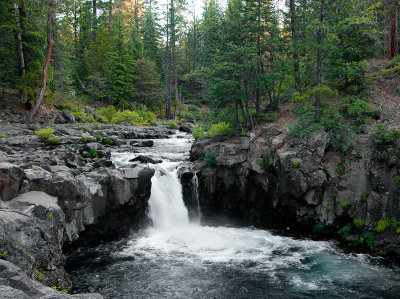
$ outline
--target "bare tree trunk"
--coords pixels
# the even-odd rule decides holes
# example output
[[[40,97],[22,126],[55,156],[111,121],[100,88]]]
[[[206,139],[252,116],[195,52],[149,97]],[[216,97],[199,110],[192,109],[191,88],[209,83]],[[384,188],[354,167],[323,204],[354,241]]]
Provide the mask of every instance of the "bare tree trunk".
[[[32,111],[31,112],[27,114],[27,118],[25,119],[29,122],[32,122],[33,118],[35,117],[40,106],[43,100],[46,89],[48,70],[50,62],[51,56],[52,45],[51,40],[51,24],[53,9],[54,0],[49,0],[48,20],[47,21],[47,42],[48,46],[45,64],[43,72],[42,84],[40,92],[34,107]]]
[[[139,26],[138,11],[138,0],[135,0],[134,5],[134,18],[135,26],[138,32],[139,32]]]
[[[239,118],[238,107],[238,101],[239,100],[235,99],[235,121],[234,134],[237,135],[238,135]],[[232,101],[232,98],[231,99]]]
[[[25,64],[23,48],[21,33],[20,31],[21,27],[19,14],[19,10],[16,1],[13,5],[15,10],[15,17],[17,29],[16,35],[17,45],[17,53],[19,64],[19,72],[20,76],[26,75],[25,74],[26,70],[25,69]]]
[[[398,4],[396,0],[392,13],[392,17],[390,30],[389,47],[389,59],[394,59],[397,55],[397,43],[398,23]]]
[[[317,78],[317,88],[320,88],[322,85],[322,44],[323,34],[322,23],[324,19],[324,12],[325,0],[322,0],[320,6],[320,12],[318,29],[317,34],[318,53],[317,54],[317,68],[316,72]],[[321,96],[319,91],[316,96],[316,100],[315,104],[316,108],[315,115],[315,122],[319,124],[321,117]]]
[[[165,63],[164,61],[165,67],[165,104],[164,102],[165,110],[165,118],[168,119],[170,118],[170,106],[171,92],[170,94],[171,89],[170,82],[171,82],[170,77],[170,46],[169,25],[169,18],[168,5],[167,3],[167,7],[166,28],[166,38],[165,59]]]
[[[96,37],[97,25],[97,1],[95,0],[92,1],[93,5],[93,31],[94,35],[93,33],[94,38],[93,39],[97,38]]]
[[[258,59],[259,59],[257,63],[257,77],[262,75],[262,59],[261,38],[261,33],[262,35],[261,28],[261,0],[258,0],[257,3],[258,14],[257,19],[258,24],[257,33],[257,51]],[[260,104],[260,88],[258,83],[256,87],[255,104],[256,111],[257,115],[259,113],[261,109]]]
[[[77,48],[78,38],[78,18],[77,14],[78,8],[76,3],[74,0],[74,20],[73,24],[74,30],[74,46],[75,50]]]
[[[295,0],[290,0],[289,7],[290,11],[291,25],[292,40],[293,52],[293,68],[295,75],[295,90],[299,92],[301,92],[301,87],[300,68],[299,57],[299,53],[297,45],[297,32],[296,23],[297,17],[296,13]]]
[[[17,41],[17,48],[16,48],[19,64],[19,76],[22,77],[26,74],[25,58],[24,57],[23,45],[22,41],[21,32],[20,13],[17,3],[13,3],[13,4],[15,12],[15,16],[17,31],[15,35],[15,37]],[[24,102],[28,101],[27,100],[27,94],[21,89],[20,91],[21,99]]]
[[[175,15],[176,15],[174,3],[174,0],[171,0],[170,4],[171,6],[171,17],[170,21],[171,27],[171,42],[170,42],[172,58],[171,60],[172,74],[173,78],[174,94],[175,101],[178,97],[178,91],[177,72],[177,68],[176,63],[177,65],[176,56],[176,19]]]
[[[113,7],[112,0],[110,0],[109,3],[109,25],[108,23],[109,28],[109,32],[111,35],[112,21],[112,13]]]

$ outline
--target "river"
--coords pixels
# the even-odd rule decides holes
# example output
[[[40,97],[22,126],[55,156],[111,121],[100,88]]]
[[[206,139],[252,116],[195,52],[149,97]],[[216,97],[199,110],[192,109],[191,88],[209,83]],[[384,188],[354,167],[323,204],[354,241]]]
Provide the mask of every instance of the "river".
[[[114,153],[112,158],[118,167],[128,166],[129,160],[140,154],[163,160],[162,164],[152,165],[156,170],[152,183],[151,197],[149,201],[149,217],[153,226],[146,229],[133,232],[128,238],[91,248],[81,248],[69,256],[68,268],[74,285],[73,293],[84,292],[98,292],[106,298],[344,298],[400,298],[400,269],[396,266],[387,266],[382,264],[379,259],[363,254],[348,254],[341,251],[333,242],[302,240],[276,235],[268,231],[253,228],[221,227],[213,227],[200,224],[197,218],[190,222],[188,212],[183,202],[181,186],[176,171],[188,158],[192,140],[185,134],[179,133],[172,138],[156,140],[153,148],[145,148],[129,153]]]

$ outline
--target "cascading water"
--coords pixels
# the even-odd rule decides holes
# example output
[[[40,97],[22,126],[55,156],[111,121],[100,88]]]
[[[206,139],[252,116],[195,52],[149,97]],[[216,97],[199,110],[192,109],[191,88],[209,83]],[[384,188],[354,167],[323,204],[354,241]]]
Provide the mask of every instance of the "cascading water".
[[[199,198],[198,189],[199,188],[198,179],[197,173],[194,173],[192,180],[192,198],[194,205],[194,206],[196,209],[196,222],[199,223],[200,223],[201,217],[202,216]]]
[[[358,297],[397,298],[400,291],[400,271],[396,266],[388,267],[378,264],[376,260],[366,255],[351,255],[342,253],[332,242],[317,242],[309,240],[300,240],[274,235],[267,231],[250,228],[211,227],[189,222],[188,212],[182,200],[182,191],[177,175],[177,169],[180,164],[179,160],[186,158],[190,145],[186,139],[174,138],[166,140],[157,140],[154,149],[146,149],[146,154],[153,157],[162,158],[164,162],[156,166],[156,173],[152,181],[152,193],[149,202],[149,216],[152,221],[152,227],[135,233],[127,239],[76,252],[70,258],[74,264],[74,269],[70,270],[74,285],[74,292],[99,292],[106,298],[297,298],[319,298]],[[120,153],[112,156],[118,166],[124,166],[136,154]],[[192,194],[194,200],[198,195]],[[193,185],[197,183],[194,178]]]
[[[171,228],[189,225],[189,215],[182,199],[182,187],[177,175],[177,167],[173,170],[165,169],[157,169],[152,181],[152,185],[151,196],[149,202],[149,216],[152,222],[154,228],[161,230],[166,230]]]

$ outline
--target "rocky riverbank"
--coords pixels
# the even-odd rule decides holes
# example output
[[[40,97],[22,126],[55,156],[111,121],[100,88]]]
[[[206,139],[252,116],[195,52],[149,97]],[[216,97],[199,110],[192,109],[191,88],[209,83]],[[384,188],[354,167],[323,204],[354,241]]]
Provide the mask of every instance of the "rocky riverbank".
[[[135,148],[152,146],[151,139],[166,138],[175,132],[163,126],[142,128],[129,126],[93,125],[79,125],[75,124],[51,125],[55,130],[54,134],[61,142],[53,147],[34,133],[38,126],[18,124],[8,125],[3,123],[1,129],[7,133],[0,140],[0,259],[0,292],[9,298],[17,296],[24,298],[42,297],[43,293],[53,298],[66,298],[68,295],[44,287],[30,279],[32,278],[50,287],[56,287],[60,290],[68,290],[71,286],[68,274],[64,271],[65,257],[62,249],[73,244],[86,244],[92,242],[99,242],[126,232],[146,220],[145,213],[151,189],[151,179],[155,171],[139,161],[131,163],[130,167],[117,169],[111,160],[111,152],[125,151],[135,152]],[[96,294],[81,298],[99,298]]]
[[[181,178],[184,188],[184,198],[188,206],[193,206],[193,182],[198,181],[198,195],[202,213],[206,222],[223,217],[237,220],[240,224],[277,229],[298,235],[319,238],[335,238],[357,251],[366,251],[387,256],[400,257],[400,239],[399,162],[390,163],[374,160],[372,144],[372,127],[364,126],[356,141],[358,146],[346,156],[341,156],[329,147],[327,133],[307,138],[296,138],[288,134],[287,128],[274,124],[262,125],[247,137],[229,137],[217,136],[196,141],[191,150],[191,157],[195,166],[191,169],[182,170]],[[393,148],[394,153],[400,153],[400,144],[398,141]],[[195,174],[199,179],[193,180]]]

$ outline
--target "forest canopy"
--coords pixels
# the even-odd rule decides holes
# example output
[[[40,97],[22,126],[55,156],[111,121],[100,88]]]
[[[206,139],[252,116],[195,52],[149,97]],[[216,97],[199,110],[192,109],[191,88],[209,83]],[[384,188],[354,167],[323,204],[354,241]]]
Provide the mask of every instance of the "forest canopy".
[[[211,121],[230,123],[236,130],[250,128],[260,121],[274,119],[281,105],[291,101],[313,100],[313,105],[308,108],[309,121],[317,124],[323,121],[324,99],[340,94],[362,99],[366,84],[366,61],[373,59],[396,59],[398,44],[398,17],[399,4],[397,0],[291,0],[281,1],[259,0],[229,0],[220,4],[217,0],[206,0],[200,12],[198,2],[187,2],[183,0],[170,0],[160,3],[150,0],[112,0],[74,1],[0,0],[0,80],[2,101],[14,90],[30,110],[42,98],[47,105],[67,106],[76,114],[88,101],[99,108],[111,105],[122,111],[128,109],[148,110],[165,119],[181,118],[187,115],[187,120],[204,120],[199,111],[205,107],[211,108]],[[78,104],[68,106],[68,100]]]

